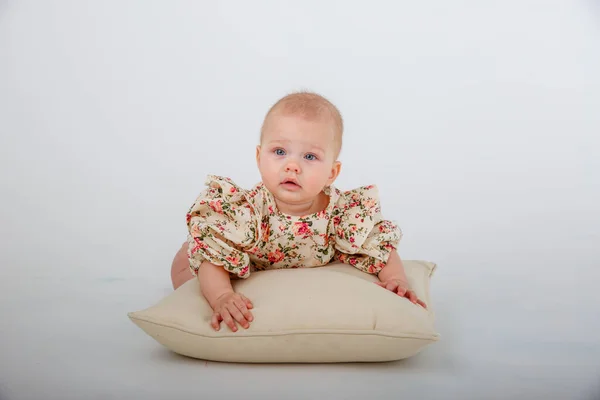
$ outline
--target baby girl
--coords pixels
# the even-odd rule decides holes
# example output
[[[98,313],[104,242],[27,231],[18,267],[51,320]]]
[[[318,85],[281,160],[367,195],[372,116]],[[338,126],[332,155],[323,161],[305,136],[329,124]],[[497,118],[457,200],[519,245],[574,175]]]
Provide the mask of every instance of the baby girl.
[[[253,320],[252,300],[233,290],[231,279],[245,279],[255,271],[280,268],[320,267],[334,261],[345,263],[378,277],[378,285],[422,306],[427,307],[409,287],[402,262],[396,250],[402,235],[400,229],[391,222],[382,218],[377,188],[373,185],[343,192],[332,185],[340,173],[341,164],[338,159],[342,144],[343,122],[340,112],[331,102],[317,94],[302,92],[286,96],[273,105],[264,119],[259,144],[256,149],[256,160],[262,180],[249,190],[242,189],[229,178],[211,175],[206,180],[206,187],[187,212],[188,239],[174,259],[171,272],[174,289],[197,276],[201,292],[213,310],[211,325],[219,331],[222,320],[233,332],[238,330],[237,324],[246,329]]]

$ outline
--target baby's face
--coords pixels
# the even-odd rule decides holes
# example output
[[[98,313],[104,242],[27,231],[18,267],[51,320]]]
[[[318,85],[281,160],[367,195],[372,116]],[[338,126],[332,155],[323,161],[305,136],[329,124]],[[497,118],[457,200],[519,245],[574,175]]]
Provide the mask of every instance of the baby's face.
[[[298,116],[290,115],[275,115],[270,116],[264,132],[261,145],[257,147],[257,161],[262,180],[268,190],[274,195],[276,199],[288,205],[300,205],[314,200],[325,186],[332,184],[339,172],[339,164],[336,160],[336,151],[335,134],[330,121],[314,120],[308,120]]]

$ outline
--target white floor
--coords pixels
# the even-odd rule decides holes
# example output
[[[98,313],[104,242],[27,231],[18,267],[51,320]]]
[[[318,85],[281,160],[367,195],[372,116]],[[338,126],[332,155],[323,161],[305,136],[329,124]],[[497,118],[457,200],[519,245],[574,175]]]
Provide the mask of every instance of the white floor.
[[[437,326],[443,339],[415,357],[401,362],[377,364],[311,365],[248,365],[226,364],[190,359],[170,353],[147,336],[127,319],[126,312],[146,307],[169,292],[168,278],[122,278],[113,275],[94,278],[78,278],[31,276],[25,279],[2,275],[0,314],[2,318],[0,349],[0,399],[114,399],[145,398],[152,399],[209,398],[318,399],[326,397],[345,399],[383,398],[456,399],[591,399],[600,397],[600,338],[597,319],[598,294],[584,294],[583,289],[596,287],[582,282],[582,292],[574,292],[570,286],[565,294],[540,281],[534,291],[525,284],[498,279],[496,285],[482,286],[451,274],[442,264],[433,281],[434,306],[438,315]]]

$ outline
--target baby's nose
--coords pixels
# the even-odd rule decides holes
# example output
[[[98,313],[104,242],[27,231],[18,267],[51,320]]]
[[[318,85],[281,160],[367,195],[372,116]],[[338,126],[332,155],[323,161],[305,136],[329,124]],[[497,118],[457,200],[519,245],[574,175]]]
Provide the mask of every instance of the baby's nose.
[[[292,172],[298,173],[300,172],[300,168],[299,168],[298,164],[294,163],[295,162],[291,162],[287,164],[285,170],[287,172],[294,171]]]

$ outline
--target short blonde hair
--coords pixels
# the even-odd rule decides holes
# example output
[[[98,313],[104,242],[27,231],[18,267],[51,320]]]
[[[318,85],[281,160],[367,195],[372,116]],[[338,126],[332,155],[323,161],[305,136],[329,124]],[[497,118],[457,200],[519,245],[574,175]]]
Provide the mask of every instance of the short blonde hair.
[[[265,116],[261,129],[260,141],[262,141],[269,117],[274,114],[289,115],[298,115],[304,118],[312,120],[317,119],[327,119],[331,120],[334,131],[334,139],[336,146],[336,159],[341,151],[343,131],[344,128],[342,115],[336,106],[326,98],[316,93],[307,91],[300,91],[287,95],[276,102],[269,110]]]

